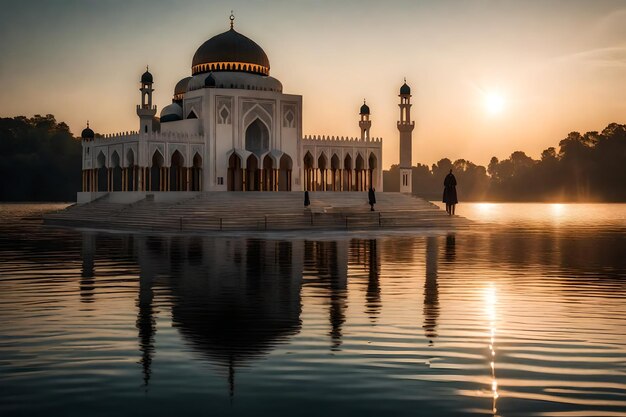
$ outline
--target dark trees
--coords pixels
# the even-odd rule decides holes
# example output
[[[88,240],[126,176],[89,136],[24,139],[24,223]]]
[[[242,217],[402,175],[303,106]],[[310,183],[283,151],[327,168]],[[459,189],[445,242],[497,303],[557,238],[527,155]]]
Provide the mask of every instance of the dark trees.
[[[424,165],[419,165],[413,169],[413,186],[415,194],[431,199],[439,199],[443,186],[443,179],[452,167],[458,182],[459,200],[540,201],[626,201],[626,125],[612,123],[599,133],[594,131],[583,134],[572,132],[564,139],[560,141],[558,153],[554,146],[543,150],[540,160],[535,160],[520,151],[513,152],[507,159],[501,160],[493,156],[487,167],[478,166],[467,160],[459,159],[453,163],[447,158],[441,159],[428,170]],[[386,174],[385,191],[397,191],[397,167],[393,166]]]
[[[74,138],[65,123],[56,121],[53,115],[36,115],[30,119],[22,116],[11,118],[0,118],[0,201],[73,201],[81,186],[81,141]]]

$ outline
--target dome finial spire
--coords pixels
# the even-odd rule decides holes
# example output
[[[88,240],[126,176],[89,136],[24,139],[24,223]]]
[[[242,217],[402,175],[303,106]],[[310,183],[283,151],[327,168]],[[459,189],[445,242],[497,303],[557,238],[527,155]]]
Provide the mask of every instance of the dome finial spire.
[[[87,128],[91,127],[89,125],[89,120],[87,120]]]
[[[230,28],[233,29],[234,23],[235,18],[233,10],[231,10],[231,13],[229,18],[230,20]]]

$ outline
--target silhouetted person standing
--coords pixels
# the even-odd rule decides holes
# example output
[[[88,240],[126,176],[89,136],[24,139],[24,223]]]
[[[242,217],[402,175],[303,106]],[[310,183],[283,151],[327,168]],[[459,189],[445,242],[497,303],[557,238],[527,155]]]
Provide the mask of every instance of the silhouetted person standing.
[[[371,211],[374,211],[374,205],[376,204],[375,191],[372,187],[370,187],[368,193],[368,197],[369,203],[371,207]]]
[[[445,177],[444,184],[443,201],[446,205],[446,212],[450,215],[455,215],[455,206],[458,202],[457,194],[456,189],[457,182],[455,177],[452,173],[452,169],[451,168],[449,174]]]
[[[310,202],[309,193],[307,189],[304,194],[304,206],[306,207],[310,206],[311,203]]]

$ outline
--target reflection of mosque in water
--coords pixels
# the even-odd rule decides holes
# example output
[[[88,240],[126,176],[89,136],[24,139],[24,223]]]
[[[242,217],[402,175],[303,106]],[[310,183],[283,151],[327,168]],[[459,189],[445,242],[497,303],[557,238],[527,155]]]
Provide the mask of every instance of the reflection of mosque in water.
[[[220,239],[201,237],[149,236],[120,236],[123,242],[117,246],[109,237],[102,242],[108,246],[96,245],[96,235],[85,233],[83,237],[82,253],[83,269],[80,287],[81,300],[85,303],[93,302],[96,287],[94,253],[97,246],[100,255],[105,252],[108,261],[136,262],[139,266],[139,288],[136,304],[138,312],[136,322],[144,383],[149,384],[152,363],[155,352],[156,318],[161,309],[155,303],[155,292],[164,296],[164,303],[171,304],[172,324],[195,354],[212,364],[221,367],[227,374],[233,392],[235,371],[268,354],[279,344],[287,341],[301,331],[301,290],[306,288],[326,300],[328,307],[330,348],[335,351],[341,348],[347,306],[348,275],[353,286],[364,289],[365,313],[374,324],[381,310],[380,265],[379,243],[375,240],[313,241],[274,241],[250,239]],[[437,237],[427,238],[424,296],[424,329],[426,337],[431,339],[437,336],[436,329],[439,312],[437,282]]]

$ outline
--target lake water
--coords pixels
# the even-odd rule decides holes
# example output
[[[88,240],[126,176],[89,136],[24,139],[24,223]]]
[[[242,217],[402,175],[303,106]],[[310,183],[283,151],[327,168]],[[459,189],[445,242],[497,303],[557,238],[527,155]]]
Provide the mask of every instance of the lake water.
[[[460,204],[457,212],[481,223],[455,234],[436,231],[415,232],[281,235],[220,237],[105,233],[44,227],[31,216],[59,205],[0,205],[0,416],[160,416],[183,415],[242,416],[413,416],[417,415],[602,416],[626,415],[626,205],[578,204]]]

